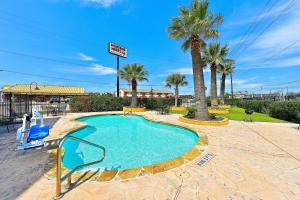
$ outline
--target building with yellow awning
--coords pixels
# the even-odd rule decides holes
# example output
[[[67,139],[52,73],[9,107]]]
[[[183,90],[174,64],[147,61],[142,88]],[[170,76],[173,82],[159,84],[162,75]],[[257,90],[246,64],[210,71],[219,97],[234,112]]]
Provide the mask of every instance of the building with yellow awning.
[[[6,85],[2,87],[2,93],[5,94],[21,95],[42,96],[84,96],[89,94],[85,93],[85,89],[83,87],[65,86],[61,86],[41,85],[21,84],[17,84],[15,85],[11,85],[13,86]]]

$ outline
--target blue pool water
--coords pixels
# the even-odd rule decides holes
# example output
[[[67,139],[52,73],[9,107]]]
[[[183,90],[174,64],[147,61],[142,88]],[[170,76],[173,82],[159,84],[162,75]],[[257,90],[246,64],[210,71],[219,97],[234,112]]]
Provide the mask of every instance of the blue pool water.
[[[83,170],[91,169],[120,170],[136,168],[159,163],[177,158],[191,149],[198,141],[198,136],[193,132],[186,129],[174,126],[151,122],[142,117],[136,116],[110,115],[96,116],[79,119],[79,121],[84,122],[88,125],[86,128],[76,131],[72,135],[105,147],[106,151],[106,156],[103,162],[84,169]],[[64,144],[65,153],[63,159],[63,163],[67,168],[72,169],[79,165],[91,162],[101,158],[102,152],[94,147],[68,139]]]

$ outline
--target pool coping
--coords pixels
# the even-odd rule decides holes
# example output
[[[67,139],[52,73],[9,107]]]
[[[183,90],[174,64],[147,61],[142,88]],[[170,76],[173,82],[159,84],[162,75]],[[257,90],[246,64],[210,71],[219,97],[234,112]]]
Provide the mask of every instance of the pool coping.
[[[146,112],[146,108],[144,107],[139,108],[139,107],[134,108],[132,107],[123,107],[123,112],[129,113],[140,112]]]
[[[224,126],[229,125],[229,122],[228,118],[223,118],[222,120],[218,121],[203,121],[192,119],[186,118],[188,117],[180,116],[178,120],[184,123],[194,125],[211,126]]]
[[[97,175],[86,181],[92,181],[100,182],[115,181],[119,180],[119,181],[139,178],[162,173],[182,166],[190,163],[197,158],[201,156],[204,150],[203,147],[208,145],[208,139],[206,135],[193,128],[183,125],[174,124],[169,122],[155,120],[146,115],[140,113],[138,114],[131,114],[137,116],[142,117],[146,120],[156,123],[173,126],[191,131],[198,136],[198,142],[190,150],[176,158],[160,163],[127,170],[109,170],[105,171],[101,170]],[[99,113],[90,115],[75,117],[67,120],[71,122],[75,122],[78,126],[70,129],[59,134],[59,139],[74,132],[87,127],[87,123],[76,121],[79,119],[98,116],[113,115],[122,115],[122,113]],[[46,173],[45,174],[46,177],[51,180],[56,178],[55,174],[56,168],[54,163],[56,163],[56,150],[52,151],[45,168]],[[81,179],[83,175],[87,173],[86,171],[80,171],[74,173],[73,177],[74,181]],[[62,172],[63,174],[68,172],[68,169],[62,166]],[[89,173],[94,173],[94,171],[89,171]]]

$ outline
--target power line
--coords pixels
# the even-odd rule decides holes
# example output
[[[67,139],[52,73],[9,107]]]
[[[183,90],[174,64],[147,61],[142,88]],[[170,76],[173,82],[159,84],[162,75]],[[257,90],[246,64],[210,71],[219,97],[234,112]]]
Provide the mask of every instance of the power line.
[[[264,60],[263,63],[265,63],[280,55],[287,50],[295,45],[300,42],[300,38],[299,40],[293,42],[287,46],[285,47],[281,50],[274,54],[270,57]]]
[[[55,79],[69,81],[75,82],[90,83],[100,85],[98,84],[105,85],[113,85],[109,83],[104,83],[93,81],[89,81],[77,79],[73,79],[60,77],[52,76],[48,76],[37,74],[23,72],[11,70],[6,69],[2,68],[4,69],[0,69],[0,72],[4,72],[17,74],[21,75],[37,77],[42,78]],[[165,85],[161,84],[162,85],[154,84],[139,84],[139,86],[156,86],[165,87]],[[119,84],[121,85],[128,86],[128,84]]]
[[[107,83],[102,83],[94,81],[89,81],[77,79],[73,79],[60,77],[52,76],[48,76],[37,74],[28,73],[16,71],[4,69],[0,69],[0,72],[4,72],[17,74],[21,75],[37,77],[42,78],[54,79],[61,80],[76,82],[87,83],[106,85],[112,85]]]
[[[33,55],[34,54],[29,54],[13,51],[8,50],[4,49],[0,49],[0,52],[8,54],[20,56],[24,57],[28,57],[41,60],[54,62],[59,63],[70,64],[74,65],[87,67],[91,67],[92,66],[88,65],[80,63],[70,61],[66,61],[61,59],[57,59],[48,57]]]
[[[41,75],[37,74],[27,73],[16,71],[4,69],[0,69],[0,72],[4,72],[18,74],[28,76],[30,76],[42,78],[53,79],[69,81],[74,82],[88,83],[98,85],[113,85],[109,83],[102,83],[94,81],[89,81],[77,79],[63,78],[62,77],[50,76]],[[263,85],[265,86],[250,87],[244,88],[240,88],[236,87],[237,90],[250,90],[258,88],[264,88],[268,90],[271,89],[271,90],[282,89],[286,89],[287,87],[290,89],[300,88],[300,86],[294,86],[276,87],[271,87],[267,85]],[[165,87],[162,83],[161,85],[155,84],[151,84],[147,85],[143,84],[139,84],[139,87],[148,86],[154,87],[153,86]],[[295,80],[293,81],[281,83],[277,83],[280,85],[288,84],[293,83],[300,82],[300,80]],[[192,88],[193,90],[193,87],[181,87],[184,88]],[[125,86],[128,86],[128,84],[127,84],[120,84]],[[260,91],[263,89],[260,89],[256,91]]]
[[[259,66],[263,64],[267,63],[272,60],[272,59],[277,57],[281,55],[286,51],[291,48],[295,45],[300,42],[300,38],[299,40],[297,40],[291,43],[282,49],[275,53],[273,55],[262,61],[261,60],[261,64],[255,64],[255,66]],[[252,71],[258,69],[263,69],[261,68],[257,68],[253,67],[255,68],[245,69],[238,69],[235,71],[247,71],[247,72]],[[246,73],[246,72],[242,72],[242,74]],[[264,69],[266,69],[265,67]]]
[[[10,12],[5,11],[0,9],[1,14],[2,13],[6,13],[9,17],[16,17],[16,19],[11,18],[6,18],[6,16],[0,16],[0,20],[3,19],[6,21],[13,21],[13,23],[16,23],[21,25],[25,28],[27,28],[29,24],[35,30],[37,30],[42,33],[46,33],[47,36],[60,41],[66,41],[77,45],[81,47],[89,47],[85,45],[87,43],[94,46],[96,44],[95,43],[89,40],[81,41],[77,40],[79,39],[72,36],[74,35],[67,35],[67,34],[47,29],[39,24],[38,25],[38,21],[32,19],[25,16],[26,21],[27,22],[23,23],[17,20],[18,19],[23,19],[25,17]],[[151,59],[151,58],[132,55],[132,57],[140,58],[145,59],[156,62],[155,58]],[[40,35],[35,32],[31,31],[33,29],[27,30],[28,29],[24,29],[22,30],[28,33],[33,34],[40,36]],[[170,64],[174,62],[172,61],[165,61],[162,63],[166,64]],[[179,61],[185,62],[186,60],[187,59],[182,59]],[[179,59],[175,60],[178,61],[178,60]]]
[[[296,4],[298,0],[292,0],[279,14],[279,15],[268,24],[254,39],[240,51],[239,50],[239,54],[237,58],[235,59],[237,59],[251,46],[256,42],[261,35],[262,35],[272,26],[281,18],[284,13],[285,13],[290,9]]]
[[[64,33],[59,32],[50,30],[44,27],[37,23],[36,24],[37,21],[27,17],[24,19],[26,19],[25,24],[18,20],[24,18],[24,16],[22,16],[14,14],[4,11],[0,9],[1,13],[6,13],[7,15],[6,17],[0,16],[0,20],[8,21],[12,21],[12,22],[20,25],[26,28],[28,27],[28,25],[34,28],[34,30],[38,30],[39,32],[43,32],[47,34],[49,36],[55,39],[62,41],[62,40],[70,42],[74,44],[76,44],[82,47],[84,46],[87,47],[86,44],[87,43],[94,45],[94,43],[90,41],[81,42],[77,40],[79,39],[77,38],[75,38],[74,35],[67,35]],[[28,31],[30,30],[22,29],[26,32],[33,34],[36,34],[36,32]],[[15,17],[18,19],[11,18],[7,18],[7,16],[10,17]]]
[[[271,0],[269,0],[264,6],[263,8],[253,21],[243,36],[242,36],[237,45],[234,46],[237,48],[233,48],[232,52],[234,52],[234,50],[242,46],[243,40],[244,42],[252,32],[255,31],[255,30],[262,21],[266,15],[263,15],[264,12],[268,12],[267,13],[276,5],[277,1],[274,1],[272,5],[271,5],[267,11],[266,10],[271,2],[273,1]]]

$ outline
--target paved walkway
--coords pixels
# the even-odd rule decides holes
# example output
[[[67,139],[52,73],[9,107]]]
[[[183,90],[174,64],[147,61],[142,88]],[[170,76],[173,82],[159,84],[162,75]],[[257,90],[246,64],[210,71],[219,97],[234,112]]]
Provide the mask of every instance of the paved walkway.
[[[194,163],[202,157],[199,157],[193,162],[175,169],[155,175],[141,178],[124,181],[117,181],[100,183],[96,182],[86,182],[78,186],[64,195],[63,199],[73,199],[122,200],[196,200],[232,199],[255,200],[261,199],[272,200],[283,199],[292,200],[300,199],[300,132],[296,129],[297,125],[293,124],[249,123],[231,121],[229,126],[221,127],[208,127],[192,125],[190,126],[207,135],[209,140],[209,145],[207,146],[206,153],[212,153],[216,155],[206,166],[200,167]],[[19,199],[51,199],[55,193],[55,180],[49,180],[43,176],[28,188],[24,193],[19,196]],[[66,122],[71,118],[79,116],[79,113],[74,115],[69,115],[59,120],[53,129],[53,135],[57,134],[56,130],[63,130],[76,125]],[[177,120],[180,115],[158,116],[152,112],[148,112],[144,115],[156,120],[161,121],[171,122],[175,124],[184,124]]]
[[[46,163],[49,156],[47,153],[47,149],[35,149],[24,151],[17,151],[16,131],[22,124],[15,125],[15,130],[11,130],[8,134],[6,127],[0,127],[0,200],[9,200],[17,198],[20,195],[32,184],[36,182],[39,178],[43,176],[45,163]],[[49,119],[45,119],[45,123],[51,126],[57,122],[58,118],[53,118]]]

